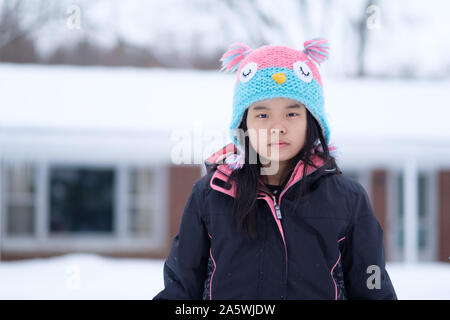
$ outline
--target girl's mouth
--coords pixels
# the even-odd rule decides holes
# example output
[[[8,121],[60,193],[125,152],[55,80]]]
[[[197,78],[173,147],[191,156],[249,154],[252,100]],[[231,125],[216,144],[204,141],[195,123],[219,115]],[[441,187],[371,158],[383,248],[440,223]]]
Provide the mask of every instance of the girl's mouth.
[[[282,143],[277,143],[269,144],[270,147],[281,148],[285,147],[289,145],[288,143],[280,142]]]

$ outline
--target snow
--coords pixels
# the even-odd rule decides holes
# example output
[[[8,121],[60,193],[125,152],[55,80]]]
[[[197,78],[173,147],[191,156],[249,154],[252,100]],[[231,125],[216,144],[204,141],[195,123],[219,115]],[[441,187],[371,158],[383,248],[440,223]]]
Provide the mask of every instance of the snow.
[[[174,145],[190,141],[195,148],[191,152],[200,156],[193,162],[198,163],[230,141],[228,127],[231,119],[234,79],[234,75],[213,70],[207,71],[180,69],[147,69],[128,67],[118,68],[28,65],[0,64],[0,86],[2,93],[0,128],[0,147],[6,153],[10,152],[22,157],[63,158],[67,155],[77,155],[81,157],[128,160],[132,157],[157,163],[169,160]],[[336,144],[347,158],[366,165],[372,160],[375,165],[388,162],[393,165],[392,157],[402,163],[402,158],[413,154],[424,164],[429,164],[432,158],[436,165],[447,164],[450,157],[450,128],[447,124],[450,112],[445,101],[450,101],[450,80],[414,80],[377,78],[349,79],[333,77],[324,72],[322,76],[324,83],[325,107],[331,133],[331,142]],[[151,150],[158,150],[156,158]]]
[[[179,70],[93,67],[81,68],[65,66],[50,67],[31,65],[0,64],[0,88],[2,88],[2,102],[0,106],[0,149],[5,153],[15,154],[20,157],[55,158],[63,160],[68,154],[76,158],[109,159],[122,160],[139,159],[156,163],[169,160],[172,145],[178,136],[191,138],[197,133],[207,141],[214,140],[204,153],[209,155],[225,144],[228,137],[227,128],[231,113],[233,79],[231,75],[215,75],[219,72]]]
[[[110,258],[92,254],[77,253],[49,258],[33,259],[17,261],[0,261],[0,299],[140,299],[152,299],[163,287],[163,266],[164,260],[150,259]],[[399,299],[450,299],[450,264],[435,262],[412,264],[393,262],[387,264],[387,269]]]
[[[0,127],[90,130],[109,129],[135,131],[146,131],[150,129],[162,132],[183,128],[192,129],[196,124],[206,129],[219,129],[226,132],[231,116],[234,75],[212,71],[199,71],[191,70],[88,67],[51,66],[0,64],[2,96]],[[341,137],[360,137],[362,141],[368,138],[389,139],[403,138],[433,140],[445,139],[450,141],[450,128],[447,124],[450,112],[445,101],[450,101],[450,80],[438,81],[387,79],[350,79],[329,78],[324,74],[325,108],[330,124],[332,134]]]
[[[88,254],[70,254],[51,258],[35,259],[7,262],[0,262],[0,299],[147,299],[152,298],[163,284],[162,271],[162,262],[157,260],[105,258],[101,256]]]
[[[450,96],[450,81],[438,81],[387,79],[366,78],[362,79],[343,80],[331,79],[324,83],[326,110],[328,112],[330,125],[338,135],[350,137],[357,135],[365,138],[373,138],[385,140],[400,139],[405,139],[425,141],[438,141],[445,138],[450,143],[450,128],[447,120],[450,116],[450,111],[447,106]]]
[[[212,72],[200,72],[183,70],[159,69],[88,67],[84,68],[64,66],[50,67],[35,65],[26,65],[0,64],[0,86],[2,90],[2,97],[0,126],[8,127],[87,130],[91,129],[140,130],[145,131],[151,129],[165,131],[169,128],[189,128],[196,120],[200,120],[205,116],[201,113],[212,109],[219,117],[206,115],[211,126],[224,123],[222,119],[227,117],[229,109],[223,106],[231,106],[233,79],[229,76],[217,76]],[[218,103],[211,104],[215,95]],[[25,87],[27,94],[22,94]]]

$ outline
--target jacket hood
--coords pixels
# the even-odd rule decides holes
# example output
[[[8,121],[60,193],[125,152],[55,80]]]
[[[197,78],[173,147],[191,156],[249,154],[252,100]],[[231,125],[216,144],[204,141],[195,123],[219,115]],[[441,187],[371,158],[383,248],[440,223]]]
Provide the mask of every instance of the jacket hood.
[[[207,170],[213,166],[218,165],[210,180],[210,186],[214,189],[234,197],[236,188],[234,181],[227,182],[229,177],[233,171],[228,164],[224,163],[225,158],[230,155],[237,152],[237,149],[234,143],[229,143],[229,144],[215,152],[203,162]],[[311,175],[320,168],[324,167],[324,170],[319,173],[312,176],[313,182],[323,176],[329,174],[334,174],[338,173],[338,170],[331,161],[326,162],[323,158],[316,154],[317,147],[313,150],[311,160],[317,168],[310,166],[309,165],[306,171],[306,175]],[[282,192],[303,178],[303,172],[304,162],[300,160],[296,165],[291,175]],[[267,190],[267,188],[260,177],[260,191]],[[340,170],[339,173],[343,173]]]

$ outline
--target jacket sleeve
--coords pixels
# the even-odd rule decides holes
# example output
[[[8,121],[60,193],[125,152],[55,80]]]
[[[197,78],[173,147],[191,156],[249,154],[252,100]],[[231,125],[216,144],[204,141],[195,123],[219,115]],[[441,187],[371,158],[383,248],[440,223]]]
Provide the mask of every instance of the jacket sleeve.
[[[396,294],[385,266],[385,251],[383,243],[383,231],[372,209],[367,193],[361,185],[358,185],[358,191],[353,201],[352,208],[354,212],[349,226],[347,230],[342,251],[342,261],[344,274],[345,288],[348,299],[376,299],[397,300]]]
[[[207,231],[201,216],[201,207],[203,199],[199,181],[194,186],[185,206],[183,213],[179,231],[173,240],[169,255],[164,264],[164,289],[155,296],[152,300],[171,300],[192,299],[197,300],[202,299],[204,284],[206,276],[210,242]]]

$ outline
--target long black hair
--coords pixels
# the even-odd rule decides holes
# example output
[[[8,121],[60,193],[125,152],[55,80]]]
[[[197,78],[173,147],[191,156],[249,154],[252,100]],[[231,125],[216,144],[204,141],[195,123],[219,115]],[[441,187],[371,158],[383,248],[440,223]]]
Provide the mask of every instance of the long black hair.
[[[236,187],[236,193],[233,205],[233,216],[237,227],[253,239],[257,238],[256,228],[258,208],[257,207],[257,201],[258,189],[260,182],[261,163],[258,156],[256,156],[256,162],[250,156],[251,152],[255,152],[250,143],[248,134],[244,134],[244,140],[239,143],[245,147],[245,165],[239,170],[233,171],[227,182],[235,181]],[[299,204],[307,201],[308,194],[312,187],[309,177],[305,175],[308,166],[316,167],[311,160],[312,151],[320,140],[323,151],[316,150],[316,154],[323,158],[327,162],[331,162],[337,169],[337,173],[341,172],[337,166],[335,158],[330,155],[328,147],[320,126],[312,114],[306,108],[307,118],[307,130],[305,143],[302,149],[292,158],[289,161],[281,176],[281,190],[284,188],[297,164],[301,160],[306,164],[303,168],[303,178],[299,181],[298,195],[294,207],[296,208]],[[247,133],[247,120],[248,108],[244,114],[241,123],[238,128]],[[217,165],[210,167],[209,172],[217,167]],[[318,172],[325,169],[319,168]],[[252,163],[248,160],[252,159]]]

